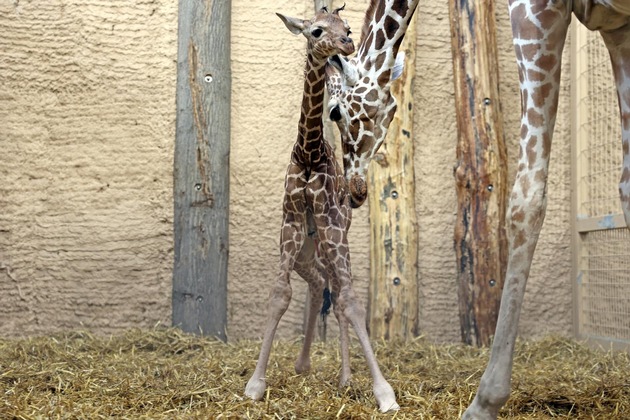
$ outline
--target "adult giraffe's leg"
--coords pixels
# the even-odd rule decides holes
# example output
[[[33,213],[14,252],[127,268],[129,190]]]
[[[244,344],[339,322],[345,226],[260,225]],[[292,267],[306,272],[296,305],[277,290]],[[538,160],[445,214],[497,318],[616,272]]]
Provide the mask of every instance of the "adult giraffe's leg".
[[[273,339],[279,322],[289,305],[292,293],[290,282],[290,274],[294,267],[297,257],[305,239],[304,227],[305,221],[302,216],[304,212],[300,210],[300,203],[291,203],[289,199],[285,197],[285,213],[287,208],[292,208],[291,220],[285,219],[281,233],[281,256],[280,269],[274,286],[270,294],[268,323],[265,331],[258,361],[254,371],[246,386],[245,395],[255,400],[259,400],[264,394],[266,387],[265,376]]]
[[[507,213],[507,226],[509,253],[505,284],[489,363],[482,377],[475,399],[463,415],[463,419],[496,419],[499,410],[509,398],[514,348],[523,298],[534,252],[546,210],[546,189],[551,142],[557,110],[561,65],[561,57],[571,13],[564,1],[534,0],[510,0],[510,12],[521,87],[522,120],[519,163]]]
[[[623,27],[611,32],[602,32],[602,36],[610,53],[611,59],[618,95],[621,119],[622,133],[623,167],[619,187],[621,205],[627,226],[630,228],[630,23]]]
[[[339,320],[344,318],[353,326],[363,350],[373,381],[373,391],[381,412],[399,409],[393,388],[385,379],[380,370],[370,343],[366,327],[366,318],[365,309],[360,305],[352,288],[347,235],[342,223],[334,217],[324,217],[316,218],[318,229],[322,238],[326,236],[329,240],[322,241],[322,246],[335,270],[335,277],[339,282],[339,293],[335,298],[335,303],[342,316],[337,315]],[[342,336],[344,326],[340,323],[342,330]],[[344,351],[342,347],[342,357]]]

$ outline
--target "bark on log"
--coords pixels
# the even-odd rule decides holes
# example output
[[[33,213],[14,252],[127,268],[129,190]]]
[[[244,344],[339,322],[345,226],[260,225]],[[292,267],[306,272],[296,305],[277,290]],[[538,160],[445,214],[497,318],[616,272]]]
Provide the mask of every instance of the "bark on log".
[[[228,222],[231,77],[230,66],[230,34],[231,0],[203,2],[192,0],[179,0],[177,103],[177,126],[174,165],[174,223],[173,324],[186,331],[214,336],[226,341],[227,309]]]
[[[454,172],[456,183],[458,210],[454,238],[457,261],[459,309],[462,339],[465,343],[478,346],[489,345],[495,330],[505,274],[507,247],[505,231],[505,214],[507,190],[507,163],[500,102],[494,0],[449,0],[451,24],[452,47],[457,123],[459,136],[457,146],[457,165]]]
[[[398,107],[385,141],[369,167],[368,198],[369,202],[371,234],[370,255],[370,277],[368,311],[368,325],[371,337],[375,339],[408,339],[417,335],[418,323],[417,234],[415,203],[413,125],[413,81],[415,73],[416,21],[415,15],[410,24],[400,49],[406,56],[403,76],[392,83],[392,92],[397,101]]]

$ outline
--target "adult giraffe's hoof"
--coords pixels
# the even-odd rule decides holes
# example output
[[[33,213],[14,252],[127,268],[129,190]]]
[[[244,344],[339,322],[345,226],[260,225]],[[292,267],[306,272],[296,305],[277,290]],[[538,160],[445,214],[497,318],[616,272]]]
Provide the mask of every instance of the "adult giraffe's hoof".
[[[379,410],[383,413],[399,410],[400,406],[397,404],[395,394],[393,389],[387,382],[383,385],[379,386],[375,386],[373,390],[375,397],[379,406]]]
[[[245,389],[245,395],[253,400],[257,401],[261,399],[264,394],[266,387],[266,383],[264,378],[256,379],[253,376],[248,382]]]
[[[477,401],[476,398],[472,403],[467,409],[462,416],[462,420],[496,420],[498,415],[498,411],[487,408],[483,409]]]

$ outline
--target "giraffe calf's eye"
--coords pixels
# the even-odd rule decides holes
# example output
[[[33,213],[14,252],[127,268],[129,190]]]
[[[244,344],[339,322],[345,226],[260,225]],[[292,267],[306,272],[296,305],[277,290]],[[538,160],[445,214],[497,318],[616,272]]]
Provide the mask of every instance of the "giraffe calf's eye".
[[[315,38],[317,38],[321,36],[323,32],[323,30],[319,28],[315,28],[311,33]]]

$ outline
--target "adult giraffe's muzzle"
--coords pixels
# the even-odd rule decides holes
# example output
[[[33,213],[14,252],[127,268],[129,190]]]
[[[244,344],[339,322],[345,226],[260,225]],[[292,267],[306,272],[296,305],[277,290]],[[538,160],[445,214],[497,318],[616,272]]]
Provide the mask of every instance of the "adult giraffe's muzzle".
[[[358,175],[356,174],[351,177],[349,184],[350,196],[350,203],[352,208],[358,208],[362,206],[365,201],[367,197],[367,183]]]

